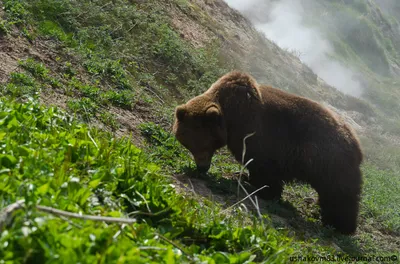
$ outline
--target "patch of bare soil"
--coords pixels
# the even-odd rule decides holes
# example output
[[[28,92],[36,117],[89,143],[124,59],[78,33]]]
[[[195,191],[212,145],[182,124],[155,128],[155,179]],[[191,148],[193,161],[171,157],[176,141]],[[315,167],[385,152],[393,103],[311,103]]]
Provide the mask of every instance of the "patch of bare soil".
[[[18,60],[28,57],[29,51],[28,46],[26,41],[20,38],[9,37],[4,35],[0,35],[0,83],[6,82],[10,73],[14,71],[18,68]]]
[[[176,8],[172,7],[170,10],[171,21],[173,26],[177,29],[181,37],[187,40],[192,43],[194,47],[198,48],[203,47],[211,41],[211,37],[209,33],[200,25],[194,20],[180,10]]]
[[[144,122],[148,121],[147,115],[149,110],[145,108],[141,108],[140,106],[135,106],[132,110],[128,110],[115,107],[110,107],[109,112],[113,114],[120,125],[118,129],[115,133],[118,137],[131,136],[131,139],[135,145],[139,147],[143,147],[143,138],[140,134],[138,127],[138,125]]]
[[[18,36],[12,35],[0,35],[0,83],[6,82],[8,78],[10,73],[18,69],[18,61],[23,60],[29,57],[42,62],[51,67],[51,66],[56,64],[56,59],[59,54],[56,50],[56,45],[53,41],[47,40],[37,40],[32,43],[27,40],[26,38]]]
[[[11,72],[20,71],[18,61],[29,58],[33,58],[44,63],[48,67],[52,70],[53,74],[58,74],[61,65],[57,62],[57,58],[68,56],[59,49],[58,43],[50,40],[37,39],[35,42],[31,43],[23,37],[12,35],[10,36],[0,35],[0,84],[8,81]],[[152,115],[149,109],[145,106],[138,104],[131,110],[127,110],[115,107],[110,107],[109,111],[116,119],[120,123],[120,127],[114,134],[120,137],[125,136],[131,136],[133,142],[138,146],[142,146],[142,139],[137,127],[140,123],[154,119],[154,115]],[[67,109],[67,103],[72,97],[67,95],[61,89],[49,90],[42,90],[40,97],[40,101],[43,105],[59,107],[63,109]],[[100,122],[91,119],[89,124],[105,130],[111,130]],[[87,79],[82,69],[77,66],[79,78],[83,80]]]

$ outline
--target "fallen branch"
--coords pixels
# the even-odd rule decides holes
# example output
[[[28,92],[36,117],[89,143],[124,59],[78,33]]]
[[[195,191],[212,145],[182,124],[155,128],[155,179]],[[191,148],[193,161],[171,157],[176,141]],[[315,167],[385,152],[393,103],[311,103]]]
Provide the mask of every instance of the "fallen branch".
[[[152,250],[163,251],[167,250],[167,248],[163,248],[151,246],[141,246],[143,247],[138,247],[139,250]]]
[[[45,206],[37,205],[36,208],[40,211],[45,212],[56,215],[86,220],[96,221],[100,221],[110,223],[131,224],[136,223],[136,219],[123,218],[107,217],[100,216],[84,215],[69,212]]]
[[[244,162],[246,151],[246,139],[251,137],[255,135],[256,133],[257,132],[253,132],[253,133],[246,135],[243,140],[243,144],[242,159],[242,165]]]
[[[145,197],[137,191],[135,191],[136,194],[140,196],[143,200],[149,213],[152,213],[149,206],[147,201]]]
[[[13,212],[15,211],[23,208],[25,202],[24,200],[20,200],[10,205],[9,205],[3,209],[0,213],[0,231],[2,231],[4,225],[7,224],[8,224],[12,217]]]
[[[83,215],[66,211],[61,210],[50,207],[40,205],[36,205],[36,209],[39,211],[44,212],[63,217],[75,218],[85,220],[98,221],[110,223],[129,224],[136,223],[136,219],[126,218],[105,217],[103,216]],[[24,200],[20,200],[4,208],[0,213],[0,231],[4,225],[9,222],[12,217],[12,213],[20,209],[24,208],[25,202]]]
[[[188,180],[191,186],[192,190],[193,193],[196,194],[194,187],[194,186],[191,181],[189,177]]]
[[[158,100],[160,100],[162,104],[165,104],[165,101],[151,89],[147,87],[146,87],[143,89],[150,92],[155,96],[156,96]]]
[[[252,157],[251,159],[247,161],[247,162],[243,167],[242,165],[240,171],[238,181],[241,182],[242,176],[244,172],[244,168],[245,170],[249,164],[254,160]],[[239,187],[240,187],[238,184],[237,195],[238,196],[240,195],[240,191]]]
[[[137,215],[143,215],[153,217],[158,216],[167,212],[171,210],[171,209],[172,208],[168,207],[164,209],[155,213],[139,211],[133,211],[127,214],[128,216]]]

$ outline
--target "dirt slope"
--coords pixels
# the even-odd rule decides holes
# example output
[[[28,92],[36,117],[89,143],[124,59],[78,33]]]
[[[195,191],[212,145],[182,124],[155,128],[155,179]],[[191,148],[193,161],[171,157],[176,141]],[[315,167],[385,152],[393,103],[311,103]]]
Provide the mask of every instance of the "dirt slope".
[[[367,136],[371,133],[387,139],[394,143],[399,144],[400,140],[397,136],[386,133],[377,122],[374,111],[369,105],[362,101],[345,95],[327,84],[315,74],[294,55],[280,48],[257,31],[252,24],[237,11],[232,9],[222,0],[191,0],[184,4],[177,5],[174,1],[167,1],[165,7],[171,19],[172,24],[180,34],[183,39],[188,40],[195,48],[203,48],[216,43],[221,45],[221,60],[228,69],[237,69],[249,72],[261,83],[270,84],[281,89],[314,99],[323,103],[345,118],[362,135]],[[59,67],[56,58],[68,56],[56,41],[38,38],[32,43],[22,36],[16,30],[9,35],[0,35],[0,82],[4,83],[11,72],[18,70],[18,61],[31,57],[51,67],[55,73]],[[136,126],[145,121],[161,122],[152,115],[150,109],[145,106],[135,105],[135,109],[131,111],[111,106],[111,111],[121,125],[115,133],[119,135],[133,133],[136,143],[140,144],[140,137]],[[66,102],[69,97],[63,91],[45,92],[41,94],[43,102],[47,104],[53,104],[66,108]],[[85,71],[78,65],[74,65],[80,73],[80,78],[85,79]],[[164,104],[165,102],[156,100],[156,103]],[[166,122],[165,127],[171,126]],[[95,125],[103,126],[99,122]]]

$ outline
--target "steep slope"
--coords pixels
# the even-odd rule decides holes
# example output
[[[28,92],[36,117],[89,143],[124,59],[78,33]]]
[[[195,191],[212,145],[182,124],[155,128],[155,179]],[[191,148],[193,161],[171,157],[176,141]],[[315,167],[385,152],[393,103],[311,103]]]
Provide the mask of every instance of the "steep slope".
[[[259,81],[324,102],[341,114],[363,135],[363,145],[374,164],[395,171],[399,169],[398,139],[394,133],[383,134],[384,119],[378,108],[362,100],[343,94],[322,80],[292,52],[285,51],[259,33],[249,20],[220,0],[200,0],[130,1],[1,0],[0,41],[0,65],[2,117],[8,115],[7,126],[1,126],[0,140],[7,140],[4,133],[12,133],[12,138],[1,145],[7,170],[0,170],[2,179],[17,179],[10,185],[0,185],[1,205],[5,206],[25,195],[35,204],[42,203],[77,212],[117,215],[135,215],[140,222],[135,230],[88,223],[83,230],[77,222],[50,221],[45,217],[44,230],[27,216],[18,215],[8,234],[1,237],[0,249],[10,257],[11,248],[15,249],[20,259],[29,259],[38,254],[44,259],[58,256],[58,234],[68,230],[67,239],[81,239],[78,245],[63,244],[65,254],[95,259],[96,252],[103,250],[97,260],[107,261],[106,256],[115,261],[124,249],[134,257],[121,260],[164,261],[208,261],[237,263],[265,261],[286,263],[291,255],[307,254],[323,257],[339,254],[354,256],[369,254],[394,254],[398,248],[400,224],[397,174],[378,170],[368,162],[362,168],[366,179],[359,230],[356,236],[351,238],[337,235],[320,225],[316,193],[308,186],[293,184],[286,186],[283,204],[260,202],[258,207],[247,201],[237,206],[237,165],[224,149],[215,158],[211,172],[206,178],[188,177],[196,175],[191,157],[167,131],[171,127],[174,106],[203,91],[223,73],[234,68],[251,72]],[[46,106],[57,105],[90,126],[75,125],[70,116],[58,110],[39,108],[36,99]],[[262,214],[272,217],[264,222],[254,215]],[[143,153],[130,144],[130,140],[144,148]],[[148,160],[162,167],[158,174]],[[31,233],[26,233],[25,220],[32,226]],[[39,164],[45,164],[45,175],[35,172],[43,168]],[[63,163],[63,155],[48,155],[48,153],[64,153],[67,161]],[[41,186],[33,194],[29,186]],[[29,206],[28,212],[43,217]],[[28,152],[16,145],[27,144]],[[26,165],[36,173],[25,173]],[[96,127],[113,134],[101,134]],[[122,136],[130,136],[129,140],[117,140]],[[35,236],[47,242],[40,244]],[[16,129],[23,129],[24,133],[15,133]],[[88,236],[88,229],[96,236]],[[131,247],[131,239],[138,241]],[[115,238],[119,244],[112,247]],[[58,120],[53,127],[51,120]],[[37,153],[43,154],[37,161]],[[35,140],[25,142],[28,137]]]
[[[246,2],[227,0],[225,1],[238,9],[253,23],[257,29],[273,39],[289,52],[271,50],[271,41],[263,40],[261,48],[277,54],[271,58],[257,54],[246,69],[252,72],[252,67],[257,69],[254,73],[264,76],[265,82],[274,84],[283,89],[288,87],[290,91],[326,102],[356,127],[361,135],[365,152],[371,160],[379,160],[378,164],[397,170],[395,164],[400,164],[399,148],[400,122],[398,115],[400,111],[399,98],[398,54],[400,33],[395,20],[391,21],[384,15],[374,1],[356,1],[272,0],[268,1],[254,0]],[[323,81],[306,66],[300,66],[306,71],[299,71],[300,60],[308,65],[325,80],[346,94],[337,91]],[[360,89],[359,98],[346,95],[353,89]],[[277,83],[273,81],[279,77],[281,72],[286,72]],[[385,162],[381,155],[383,155],[392,162]],[[285,65],[290,65],[289,71],[285,71]],[[234,32],[240,32],[241,28],[236,28]],[[378,66],[381,61],[386,67]],[[271,68],[270,61],[276,61]],[[283,62],[276,59],[285,58]],[[318,95],[310,91],[318,91]],[[290,53],[297,56],[286,55]],[[285,56],[279,55],[279,51]],[[273,75],[268,74],[272,71]]]
[[[167,9],[173,24],[178,30],[182,37],[200,47],[216,42],[221,44],[220,55],[225,68],[231,69],[235,68],[250,72],[261,82],[273,85],[282,89],[317,100],[326,104],[342,116],[358,130],[364,143],[364,149],[369,160],[378,160],[377,164],[397,170],[396,164],[400,164],[400,155],[398,147],[400,146],[400,121],[396,118],[398,105],[396,97],[397,92],[395,81],[387,77],[381,77],[376,73],[370,74],[371,70],[362,71],[368,67],[356,68],[359,80],[363,80],[363,90],[372,93],[371,98],[366,95],[361,99],[342,93],[317,76],[308,66],[301,62],[301,55],[294,50],[280,48],[273,42],[264,37],[262,33],[255,28],[252,23],[258,23],[264,19],[269,19],[264,10],[270,10],[271,2],[279,3],[280,1],[250,1],[244,13],[249,15],[249,20],[242,17],[239,12],[229,7],[225,1],[216,0],[214,1],[189,1],[176,6],[170,4]],[[314,12],[322,12],[320,4],[316,3],[310,10]],[[311,5],[314,1],[301,1],[305,4]],[[286,0],[282,2],[297,3],[290,0]],[[335,73],[326,72],[335,78]],[[252,9],[251,3],[258,4]],[[354,59],[351,63],[359,61],[359,59]],[[390,87],[384,87],[390,82]],[[319,20],[318,25],[324,24]],[[259,11],[259,15],[253,11]],[[363,78],[366,74],[369,78]],[[385,162],[386,158],[391,162]],[[240,5],[244,4],[239,1]],[[379,101],[381,97],[383,101]]]
[[[398,51],[400,47],[400,33],[398,21],[389,15],[396,7],[395,1],[360,1],[356,0],[342,1],[328,0],[324,1],[304,0],[299,1],[287,0],[277,0],[265,1],[255,0],[249,1],[245,4],[239,1],[226,0],[242,12],[262,31],[286,48],[293,51],[318,74],[325,80],[345,92],[351,91],[352,86],[360,90],[356,95],[366,100],[383,111],[382,116],[387,114],[398,118],[399,107],[398,103],[399,97],[400,55]],[[382,12],[377,2],[387,11]]]
[[[311,3],[310,6],[314,7],[313,12],[318,13],[322,10],[328,10],[328,15],[324,17],[324,23],[321,21],[315,21],[319,26],[320,30],[334,44],[334,56],[343,62],[360,72],[362,77],[365,81],[365,91],[362,97],[376,105],[385,112],[398,118],[398,113],[400,109],[397,103],[400,98],[398,81],[400,78],[400,32],[397,20],[391,19],[378,7],[378,1],[349,1],[342,3],[339,1],[323,1],[318,4]]]

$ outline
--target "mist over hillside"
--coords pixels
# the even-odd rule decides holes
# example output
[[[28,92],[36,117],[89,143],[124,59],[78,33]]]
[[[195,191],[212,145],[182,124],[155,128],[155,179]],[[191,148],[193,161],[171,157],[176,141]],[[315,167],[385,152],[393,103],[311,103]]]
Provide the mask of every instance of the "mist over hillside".
[[[2,0],[0,6],[0,263],[58,263],[64,259],[75,263],[287,263],[308,258],[332,261],[378,258],[371,263],[394,262],[400,258],[400,103],[400,38],[395,1],[383,0],[380,9],[374,0],[290,0],[227,1],[241,11],[231,9],[224,0],[80,0]],[[206,91],[220,76],[234,69],[251,73],[257,81],[320,102],[339,115],[357,131],[364,154],[363,188],[357,233],[352,236],[343,236],[322,224],[317,192],[309,185],[295,182],[285,184],[281,202],[264,201],[250,183],[246,165],[237,163],[226,147],[216,151],[208,174],[198,175],[192,155],[171,133],[177,106]],[[321,79],[315,73],[346,91],[345,95]],[[363,99],[350,96],[351,91]]]
[[[376,1],[376,3],[382,10],[384,12],[388,14],[393,16],[395,19],[399,20],[400,18],[400,1],[396,0],[378,0],[380,1]],[[399,31],[400,29],[400,23],[398,29]]]
[[[257,29],[264,33],[266,37],[277,43],[282,48],[287,49],[298,56],[302,62],[306,64],[320,77],[328,83],[344,93],[359,97],[362,95],[362,86],[355,76],[354,72],[344,65],[330,57],[333,53],[333,48],[329,40],[325,39],[319,31],[306,25],[303,18],[308,14],[300,1],[292,0],[285,0],[277,1],[269,0],[265,1],[261,0],[240,1],[236,0],[225,0],[230,6],[240,11],[254,23]]]

